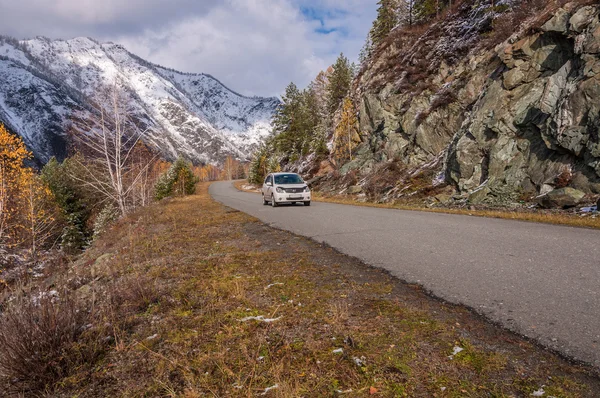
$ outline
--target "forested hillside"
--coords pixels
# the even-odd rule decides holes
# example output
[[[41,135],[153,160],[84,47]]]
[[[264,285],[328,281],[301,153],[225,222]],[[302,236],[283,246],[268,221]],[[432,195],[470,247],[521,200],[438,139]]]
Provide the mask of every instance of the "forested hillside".
[[[310,179],[313,186],[327,193],[352,193],[376,201],[419,200],[447,203],[480,203],[504,205],[534,200],[547,207],[577,204],[600,194],[600,110],[597,98],[600,91],[600,38],[599,5],[590,1],[544,1],[538,0],[488,1],[405,1],[383,0],[378,3],[378,14],[361,55],[361,64],[355,71],[342,56],[330,70],[323,73],[303,92],[291,86],[277,115],[275,131],[254,161],[252,168],[256,181],[267,171],[279,168],[298,171]],[[351,76],[351,82],[339,76]]]

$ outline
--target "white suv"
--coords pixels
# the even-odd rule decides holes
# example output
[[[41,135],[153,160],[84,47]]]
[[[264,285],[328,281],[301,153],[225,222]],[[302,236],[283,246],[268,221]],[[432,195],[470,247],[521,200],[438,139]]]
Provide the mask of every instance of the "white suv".
[[[263,202],[264,206],[270,203],[274,208],[280,204],[287,203],[295,204],[301,202],[306,206],[310,206],[311,202],[311,192],[307,185],[299,175],[295,173],[271,173],[266,177],[261,190]]]

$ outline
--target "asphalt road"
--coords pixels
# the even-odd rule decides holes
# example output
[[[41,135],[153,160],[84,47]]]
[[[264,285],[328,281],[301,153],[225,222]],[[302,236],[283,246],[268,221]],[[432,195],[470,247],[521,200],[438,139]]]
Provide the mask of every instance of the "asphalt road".
[[[212,183],[210,194],[221,203],[249,214],[273,226],[326,243],[346,254],[359,258],[368,264],[386,269],[403,281],[419,284],[436,296],[453,303],[465,305],[509,329],[536,340],[545,346],[600,369],[600,231],[533,223],[455,215],[384,209],[314,202],[310,208],[299,205],[274,208],[263,206],[259,194],[240,192],[230,182]]]

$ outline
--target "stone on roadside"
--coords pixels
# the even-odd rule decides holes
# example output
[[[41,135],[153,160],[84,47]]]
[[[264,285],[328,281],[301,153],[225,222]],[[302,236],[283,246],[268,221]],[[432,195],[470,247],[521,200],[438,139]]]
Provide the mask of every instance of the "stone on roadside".
[[[566,208],[573,207],[580,203],[585,196],[584,192],[571,188],[565,188],[556,189],[542,196],[538,197],[538,201],[539,205],[545,208]]]
[[[362,187],[357,185],[352,186],[348,187],[347,192],[349,194],[358,194],[362,192]]]
[[[444,203],[450,202],[452,199],[452,195],[450,194],[442,193],[435,196],[435,200],[439,201],[438,202],[443,204]]]
[[[482,203],[487,197],[490,194],[491,190],[486,186],[482,186],[484,187],[480,187],[471,193],[469,194],[468,201],[475,204]]]

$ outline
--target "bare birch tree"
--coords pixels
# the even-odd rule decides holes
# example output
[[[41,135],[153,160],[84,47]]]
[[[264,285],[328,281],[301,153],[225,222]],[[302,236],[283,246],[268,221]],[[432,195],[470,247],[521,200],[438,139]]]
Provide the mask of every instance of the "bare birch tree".
[[[136,204],[130,200],[136,186],[147,174],[147,170],[156,158],[148,159],[146,163],[140,167],[134,167],[134,151],[143,134],[134,121],[130,119],[127,99],[116,83],[112,88],[101,93],[97,99],[93,116],[80,115],[74,122],[75,138],[83,153],[85,161],[78,161],[85,177],[74,175],[73,177],[102,196],[104,200],[114,203],[118,208],[121,215],[126,215]]]
[[[38,250],[46,245],[49,241],[56,240],[62,227],[60,219],[60,213],[53,196],[50,190],[36,174],[31,169],[27,169],[22,173],[19,193],[23,206],[23,221],[21,224],[25,241],[30,250],[31,258],[36,262]]]

